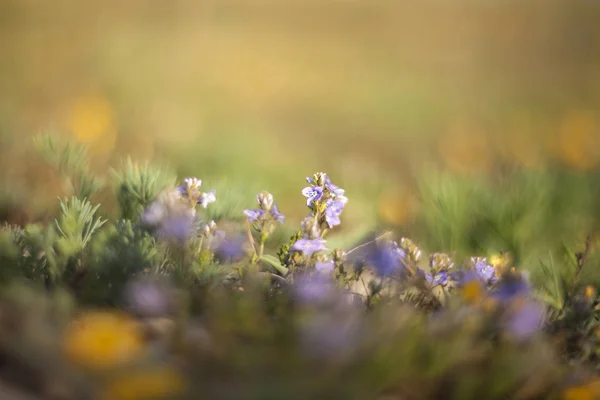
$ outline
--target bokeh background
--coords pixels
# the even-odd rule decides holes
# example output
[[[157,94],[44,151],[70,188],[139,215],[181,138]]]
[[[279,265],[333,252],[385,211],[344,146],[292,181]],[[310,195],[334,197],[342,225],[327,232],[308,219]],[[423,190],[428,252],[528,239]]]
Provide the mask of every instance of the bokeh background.
[[[439,168],[467,174],[493,174],[505,168],[541,168],[558,163],[568,168],[589,169],[598,161],[600,94],[600,2],[595,0],[545,1],[428,1],[294,0],[276,1],[184,0],[160,1],[0,0],[0,186],[8,217],[16,221],[41,219],[62,193],[60,182],[31,149],[30,136],[49,131],[89,146],[95,170],[104,175],[126,155],[172,166],[181,176],[196,175],[224,196],[229,189],[252,203],[257,190],[272,190],[286,215],[297,222],[306,212],[300,192],[304,177],[323,169],[346,191],[351,200],[345,215],[350,224],[376,217],[396,225],[409,219],[414,205],[414,183],[425,168]],[[110,207],[110,195],[100,200]]]

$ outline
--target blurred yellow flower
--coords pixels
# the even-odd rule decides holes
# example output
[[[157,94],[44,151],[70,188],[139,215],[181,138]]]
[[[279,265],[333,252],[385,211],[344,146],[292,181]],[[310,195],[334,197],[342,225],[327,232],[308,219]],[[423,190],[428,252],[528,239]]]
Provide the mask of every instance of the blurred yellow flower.
[[[143,350],[143,335],[137,322],[126,314],[104,311],[93,311],[85,314],[73,321],[64,333],[63,340],[63,349],[68,359],[73,363],[82,367],[94,370],[100,370],[122,365],[139,357]]]
[[[400,225],[407,221],[411,214],[413,214],[415,204],[409,194],[405,193],[400,194],[395,192],[389,192],[382,195],[379,200],[379,214],[384,221],[397,225]]]
[[[108,100],[101,96],[93,95],[80,98],[74,102],[68,111],[66,122],[67,127],[80,142],[91,145],[91,151],[106,154],[112,150],[116,141],[116,134],[114,120],[113,110]]]
[[[572,387],[567,389],[563,392],[562,399],[565,400],[592,400],[600,398],[600,379],[595,379],[583,385]]]
[[[499,254],[494,254],[490,256],[488,260],[489,264],[493,266],[498,277],[502,275],[506,270],[511,261],[510,255],[506,253]]]
[[[476,303],[483,299],[485,292],[481,284],[477,280],[473,280],[466,283],[461,289],[461,295],[464,300],[469,303]]]
[[[182,376],[175,370],[169,367],[161,367],[150,370],[142,371],[137,371],[121,375],[110,381],[100,397],[103,400],[141,400],[150,399],[169,398],[183,393],[186,387],[186,382]]]
[[[598,161],[599,156],[598,149],[598,129],[593,112],[573,111],[566,114],[563,119],[558,133],[554,138],[550,145],[553,152],[558,159],[567,165],[578,169],[585,170],[592,168]]]
[[[584,386],[580,387],[575,387],[569,388],[564,391],[562,395],[562,400],[594,400],[595,398],[594,393],[588,388]]]
[[[584,295],[586,298],[587,299],[591,301],[595,299],[597,295],[596,288],[590,285],[589,285],[587,286],[586,286],[584,291]]]

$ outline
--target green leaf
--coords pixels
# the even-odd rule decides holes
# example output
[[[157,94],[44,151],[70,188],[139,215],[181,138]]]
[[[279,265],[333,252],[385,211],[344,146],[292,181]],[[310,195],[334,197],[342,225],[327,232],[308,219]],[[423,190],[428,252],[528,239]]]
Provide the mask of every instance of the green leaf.
[[[284,276],[288,274],[288,269],[281,264],[278,258],[271,255],[264,255],[260,257],[260,261],[264,261],[274,268],[281,274]]]

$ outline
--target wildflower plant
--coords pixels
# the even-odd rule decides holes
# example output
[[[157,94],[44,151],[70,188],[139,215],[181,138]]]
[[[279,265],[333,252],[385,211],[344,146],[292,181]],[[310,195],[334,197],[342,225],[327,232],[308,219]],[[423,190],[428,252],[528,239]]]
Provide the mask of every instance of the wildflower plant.
[[[4,362],[0,380],[28,387],[41,398],[137,398],[194,399],[200,391],[207,398],[224,399],[305,398],[522,399],[558,398],[556,394],[595,396],[600,358],[600,308],[594,270],[599,260],[594,245],[596,222],[579,225],[583,240],[571,238],[579,211],[564,204],[572,199],[558,188],[569,183],[553,175],[539,179],[547,183],[543,196],[533,192],[532,177],[517,177],[501,190],[487,183],[445,180],[421,183],[422,211],[400,236],[393,232],[371,233],[351,247],[332,245],[348,199],[324,172],[313,175],[301,192],[309,212],[286,243],[279,243],[275,234],[289,225],[270,191],[259,192],[254,208],[239,209],[229,222],[225,213],[210,214],[226,187],[219,186],[219,195],[198,178],[177,179],[164,169],[128,160],[112,177],[118,211],[113,218],[83,188],[60,200],[57,214],[49,221],[0,228],[0,347]],[[58,164],[73,167],[57,149]],[[568,216],[554,215],[546,207],[557,207]],[[94,181],[83,168],[81,183]],[[547,231],[559,236],[542,240]],[[22,376],[25,383],[17,383],[14,376]]]

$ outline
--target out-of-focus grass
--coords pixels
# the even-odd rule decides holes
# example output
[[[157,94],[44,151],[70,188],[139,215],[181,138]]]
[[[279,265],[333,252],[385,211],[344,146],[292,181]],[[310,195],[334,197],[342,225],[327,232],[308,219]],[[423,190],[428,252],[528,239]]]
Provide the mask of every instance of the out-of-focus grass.
[[[415,170],[428,160],[459,171],[490,171],[498,159],[532,167],[541,166],[549,155],[577,168],[587,168],[597,160],[598,137],[597,112],[600,105],[600,4],[590,1],[503,2],[454,0],[445,2],[321,1],[193,1],[155,2],[110,0],[99,3],[69,0],[50,2],[7,0],[0,3],[0,93],[0,131],[2,139],[2,184],[37,188],[45,198],[61,192],[24,149],[26,136],[48,129],[68,133],[90,145],[98,168],[115,163],[123,154],[175,164],[182,175],[197,175],[210,184],[225,179],[244,188],[252,203],[254,190],[271,189],[291,218],[300,218],[305,211],[298,196],[305,176],[319,170],[327,170],[351,197],[347,217],[356,221],[376,211],[381,197],[384,206],[406,203],[408,189]],[[407,213],[387,213],[388,218],[404,219]]]

